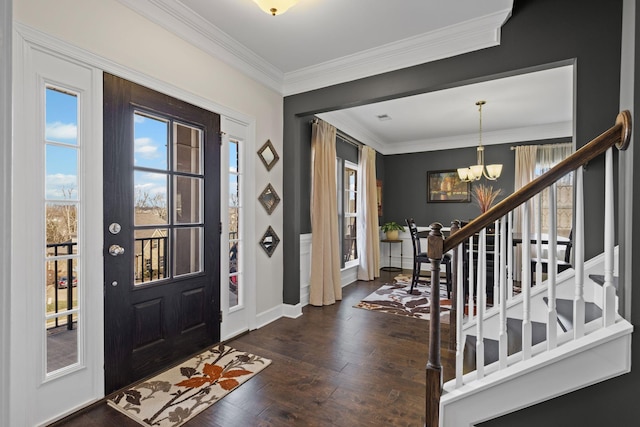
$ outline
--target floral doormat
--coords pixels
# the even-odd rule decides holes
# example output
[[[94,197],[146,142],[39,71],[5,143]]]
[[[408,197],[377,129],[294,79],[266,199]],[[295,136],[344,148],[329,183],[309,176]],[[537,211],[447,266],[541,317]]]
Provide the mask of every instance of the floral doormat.
[[[414,294],[409,294],[411,278],[403,275],[399,275],[394,280],[395,283],[384,285],[358,303],[353,307],[365,309],[427,320],[430,318],[430,285],[418,285],[414,290]],[[447,297],[446,286],[441,285],[440,290],[440,315],[448,314],[451,308],[451,302]]]
[[[222,345],[219,345],[204,352],[183,363],[129,389],[120,392],[108,400],[108,404],[141,424],[146,426],[175,427],[180,426],[236,388],[269,365],[272,361]]]

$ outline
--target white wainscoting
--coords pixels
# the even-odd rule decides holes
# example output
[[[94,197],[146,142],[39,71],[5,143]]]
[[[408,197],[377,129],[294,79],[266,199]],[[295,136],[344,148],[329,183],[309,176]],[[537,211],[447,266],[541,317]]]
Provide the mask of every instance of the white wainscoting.
[[[311,266],[311,245],[312,233],[300,235],[300,305],[303,307],[309,304],[309,289]],[[343,288],[357,280],[357,266],[354,266],[341,270],[341,282]]]

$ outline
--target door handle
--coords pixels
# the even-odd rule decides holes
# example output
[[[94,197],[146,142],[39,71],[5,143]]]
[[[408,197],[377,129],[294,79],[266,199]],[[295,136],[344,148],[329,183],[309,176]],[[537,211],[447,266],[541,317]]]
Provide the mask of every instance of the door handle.
[[[109,252],[113,257],[119,256],[124,254],[125,250],[124,248],[116,244],[114,244],[109,247]]]

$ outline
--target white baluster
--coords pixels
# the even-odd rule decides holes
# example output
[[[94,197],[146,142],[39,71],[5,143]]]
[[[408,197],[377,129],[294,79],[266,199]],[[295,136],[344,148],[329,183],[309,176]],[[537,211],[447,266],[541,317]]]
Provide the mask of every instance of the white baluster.
[[[476,343],[476,363],[477,379],[484,378],[484,332],[483,332],[486,295],[486,227],[479,232],[478,251],[478,258],[477,267],[478,271],[477,294],[477,313],[476,334],[477,338]]]
[[[522,206],[522,274],[521,278],[523,298],[522,340],[522,357],[524,361],[531,357],[531,347],[532,327],[530,319],[530,290],[531,286],[530,282],[531,278],[531,249],[530,226],[529,209],[530,211],[530,201],[526,201]]]
[[[575,248],[575,277],[574,314],[573,322],[574,328],[574,340],[584,336],[585,305],[584,294],[584,215],[583,168],[582,166],[576,171],[576,207]]]
[[[499,363],[500,369],[505,369],[507,366],[508,348],[507,327],[507,310],[506,303],[507,299],[506,280],[506,253],[507,249],[506,245],[507,225],[507,216],[504,216],[500,222],[501,223],[500,234],[500,266],[499,270],[500,274],[499,280],[500,318],[499,349]],[[494,302],[496,298],[496,294],[494,292]]]
[[[464,304],[463,267],[464,245],[460,244],[455,250],[457,251],[457,274],[456,293],[457,297],[456,330],[456,388],[463,386],[463,367],[464,359],[463,324]]]
[[[535,212],[535,219],[536,251],[536,268],[535,266],[536,275],[535,284],[538,285],[542,283],[542,260],[541,262],[542,254],[542,232],[541,228],[542,216],[542,200],[541,193],[537,193],[539,194],[534,197],[535,202],[534,206],[536,207]]]
[[[474,290],[475,285],[474,272],[474,267],[473,240],[473,236],[469,237],[468,260],[468,279],[469,287],[468,294],[469,292],[468,303],[468,316],[470,320],[475,319],[475,313]]]
[[[549,208],[549,240],[548,244],[549,248],[548,253],[548,305],[547,328],[547,350],[554,349],[557,345],[557,325],[556,287],[557,265],[557,204],[556,200],[557,194],[557,188],[555,182],[549,189]]]
[[[507,277],[508,283],[507,296],[509,300],[513,298],[514,256],[513,233],[513,211],[508,212],[508,236],[507,269]]]
[[[494,232],[493,243],[494,241],[493,254],[494,257],[493,262],[493,300],[494,306],[497,305],[499,289],[499,278],[500,244],[499,239],[498,239],[500,227],[500,220],[496,220],[494,227]]]
[[[616,312],[615,303],[616,290],[613,284],[614,242],[614,199],[613,176],[613,157],[612,152],[613,148],[609,148],[606,152],[605,161],[605,175],[604,228],[604,274],[603,297],[603,326],[606,327],[612,326],[615,322],[615,316]]]

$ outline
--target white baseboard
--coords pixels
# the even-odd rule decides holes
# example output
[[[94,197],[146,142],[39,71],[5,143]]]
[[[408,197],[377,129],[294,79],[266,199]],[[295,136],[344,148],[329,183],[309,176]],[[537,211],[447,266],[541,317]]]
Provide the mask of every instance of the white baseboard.
[[[283,316],[283,310],[284,304],[277,306],[272,308],[268,310],[257,314],[256,319],[256,328],[258,329],[265,326],[274,321],[277,320]]]
[[[305,306],[301,303],[294,305],[287,304],[283,304],[283,317],[292,318],[294,319],[299,317],[302,316],[302,307]]]

